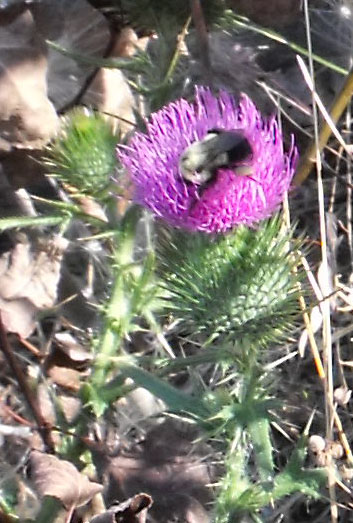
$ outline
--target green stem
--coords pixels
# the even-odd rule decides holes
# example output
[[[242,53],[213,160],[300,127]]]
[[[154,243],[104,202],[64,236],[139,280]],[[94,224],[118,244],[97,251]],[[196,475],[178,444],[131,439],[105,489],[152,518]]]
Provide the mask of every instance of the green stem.
[[[46,40],[48,47],[78,62],[96,67],[114,68],[131,71],[140,72],[141,68],[146,64],[146,59],[144,54],[140,53],[132,59],[128,58],[102,58],[97,56],[87,55],[68,50],[52,41]]]
[[[32,227],[45,226],[53,226],[61,224],[70,218],[68,215],[62,215],[60,216],[39,216],[34,217],[30,216],[17,216],[6,218],[2,218],[0,221],[0,231],[3,231],[14,228]]]
[[[158,360],[154,359],[155,364],[159,367],[158,375],[164,375],[176,370],[184,369],[188,366],[195,366],[207,363],[214,363],[221,362],[223,363],[227,361],[234,360],[234,355],[231,350],[216,348],[212,347],[211,349],[205,349],[201,352],[190,356],[178,357],[172,360],[165,358]]]
[[[111,364],[110,357],[118,352],[122,338],[118,319],[122,311],[124,293],[123,292],[123,279],[121,274],[116,276],[113,291],[106,315],[106,321],[101,343],[99,349],[99,353],[95,365],[92,378],[92,383],[95,387],[99,387],[104,383]]]
[[[111,358],[118,353],[120,346],[125,334],[129,331],[130,321],[131,321],[130,296],[131,291],[126,284],[128,273],[131,269],[133,262],[133,258],[135,231],[136,225],[139,218],[139,213],[136,208],[129,211],[121,224],[121,228],[117,237],[116,242],[114,266],[114,283],[111,298],[105,313],[105,321],[103,333],[92,377],[91,383],[96,389],[101,387],[105,384],[107,376],[111,366]]]
[[[185,37],[190,25],[191,21],[191,17],[188,17],[187,21],[185,23],[180,35],[179,34],[177,44],[170,63],[164,80],[162,84],[167,84],[171,78],[174,72],[180,57],[182,45],[184,44]]]

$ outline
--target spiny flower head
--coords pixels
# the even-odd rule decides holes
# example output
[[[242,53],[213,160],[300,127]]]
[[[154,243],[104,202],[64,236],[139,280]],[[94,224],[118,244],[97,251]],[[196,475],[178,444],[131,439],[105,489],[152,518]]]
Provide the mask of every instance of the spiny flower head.
[[[48,147],[47,152],[46,165],[51,168],[51,173],[62,181],[76,188],[84,194],[95,195],[107,187],[116,167],[115,147],[119,139],[112,131],[110,126],[101,115],[80,108],[72,111],[63,118],[61,132],[53,143]]]
[[[162,218],[172,225],[190,230],[197,230],[212,233],[222,232],[241,224],[251,226],[273,214],[279,207],[293,177],[298,152],[293,143],[288,153],[283,150],[282,136],[275,118],[265,121],[253,103],[246,95],[242,95],[239,103],[227,92],[221,91],[216,98],[208,88],[198,87],[195,94],[195,101],[191,104],[183,98],[171,103],[150,116],[146,133],[136,132],[128,146],[120,146],[117,154],[131,176],[135,187],[135,201],[148,208],[158,217]],[[202,185],[186,180],[180,168],[180,159],[190,145],[203,139],[215,129],[219,131],[240,131],[250,145],[252,153],[248,167],[251,175],[244,176],[241,167],[224,165],[216,168],[211,180]]]

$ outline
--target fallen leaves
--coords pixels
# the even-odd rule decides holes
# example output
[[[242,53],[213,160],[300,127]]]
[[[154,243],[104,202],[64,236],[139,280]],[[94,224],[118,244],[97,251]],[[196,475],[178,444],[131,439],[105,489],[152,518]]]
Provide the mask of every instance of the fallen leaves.
[[[44,362],[44,366],[45,372],[52,382],[62,387],[67,390],[77,392],[81,384],[81,378],[86,375],[92,362],[93,356],[68,333],[63,332],[55,334],[52,350]]]
[[[90,523],[145,523],[147,512],[152,503],[152,499],[148,494],[140,493],[121,503],[113,505],[105,512],[91,519]]]
[[[47,97],[47,87],[46,83],[47,67],[46,52],[44,42],[37,33],[36,25],[32,15],[29,10],[25,10],[10,23],[1,27],[0,38],[0,128],[1,143],[0,148],[5,150],[13,146],[17,147],[36,148],[45,144],[56,132],[58,120],[54,107]]]
[[[44,242],[30,242],[24,237],[22,242],[18,242],[11,250],[3,254],[0,258],[0,306],[3,322],[7,331],[17,333],[25,338],[31,334],[35,326],[35,319],[37,311],[52,307],[56,300],[57,286],[59,281],[62,256],[68,244],[67,240],[58,236]]]
[[[85,475],[80,473],[69,461],[61,460],[54,456],[42,453],[38,451],[32,451],[30,457],[31,473],[36,489],[41,497],[47,496],[51,496],[60,500],[63,505],[67,510],[84,505],[93,498],[94,495],[102,491],[103,486],[97,483],[90,481]]]

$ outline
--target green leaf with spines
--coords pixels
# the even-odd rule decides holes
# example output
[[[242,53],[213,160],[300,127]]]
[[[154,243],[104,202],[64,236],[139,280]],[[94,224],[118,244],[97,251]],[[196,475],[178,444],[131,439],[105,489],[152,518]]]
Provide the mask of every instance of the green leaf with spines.
[[[128,377],[133,380],[136,385],[145,388],[150,392],[160,399],[165,402],[169,410],[178,413],[184,413],[192,417],[203,420],[207,420],[211,412],[210,408],[202,398],[194,397],[179,390],[153,374],[139,367],[131,357],[121,357],[119,360],[119,371],[123,376]],[[114,385],[110,387],[111,397],[114,397]],[[104,395],[107,397],[109,390],[108,386],[104,390]]]
[[[305,438],[301,438],[291,456],[284,470],[275,476],[272,483],[259,481],[251,482],[249,472],[248,461],[249,452],[242,438],[236,449],[228,454],[225,461],[225,472],[219,484],[219,491],[216,501],[214,523],[231,523],[239,521],[241,517],[250,515],[256,519],[258,513],[267,506],[285,497],[298,492],[312,498],[316,499],[321,496],[320,490],[327,480],[326,471],[322,469],[305,469],[303,457],[306,455]]]
[[[280,498],[298,491],[312,498],[319,498],[321,494],[320,490],[327,480],[327,474],[325,468],[309,469],[305,469],[304,466],[307,453],[307,446],[308,438],[306,435],[301,437],[289,460],[284,469],[276,478],[273,492],[276,499]]]

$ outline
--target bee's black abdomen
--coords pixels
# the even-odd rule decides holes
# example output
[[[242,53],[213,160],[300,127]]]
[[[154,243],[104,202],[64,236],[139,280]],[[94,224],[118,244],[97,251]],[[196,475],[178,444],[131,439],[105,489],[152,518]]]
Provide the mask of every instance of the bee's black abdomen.
[[[243,136],[239,143],[228,151],[230,165],[245,161],[251,158],[253,153],[252,147],[247,139]]]
[[[209,134],[217,135],[218,148],[222,153],[226,153],[226,159],[224,163],[230,166],[247,160],[252,157],[253,151],[249,142],[241,130],[228,131],[228,130],[213,129],[209,130]],[[221,158],[225,158],[223,154]]]

